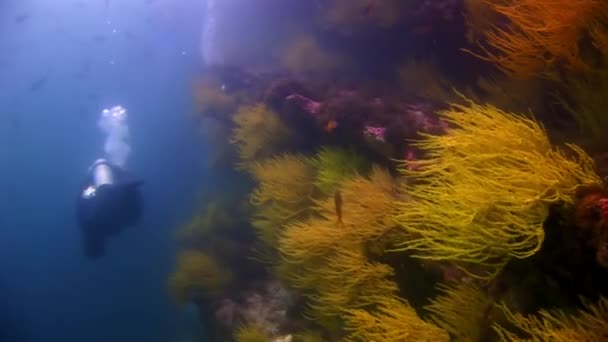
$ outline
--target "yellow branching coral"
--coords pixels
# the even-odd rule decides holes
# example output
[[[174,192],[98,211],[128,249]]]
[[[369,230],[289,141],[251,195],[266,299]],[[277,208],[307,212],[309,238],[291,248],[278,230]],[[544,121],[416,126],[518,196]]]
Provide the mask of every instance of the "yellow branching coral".
[[[188,250],[179,253],[176,270],[169,276],[169,289],[175,300],[179,303],[184,303],[190,300],[213,297],[221,293],[230,282],[232,278],[232,273],[224,267],[218,264],[215,258],[201,252]]]
[[[251,196],[251,200],[254,205],[262,205],[275,202],[283,203],[288,205],[301,206],[311,198],[315,176],[315,171],[310,159],[302,155],[285,154],[280,156],[271,158],[260,162],[254,162],[251,168],[251,173],[258,185]]]
[[[482,47],[484,55],[476,55],[485,60],[495,63],[501,70],[510,75],[526,78],[532,75],[542,74],[557,64],[571,70],[584,70],[586,65],[581,56],[579,44],[582,35],[588,28],[590,23],[595,22],[597,14],[603,5],[599,0],[484,0],[495,11],[505,17],[508,22],[507,26],[494,25],[493,29],[485,32],[486,40],[489,47]]]
[[[397,284],[387,278],[394,273],[390,266],[369,261],[359,245],[352,244],[352,246],[346,245],[338,248],[324,258],[324,263],[318,268],[308,270],[316,275],[317,281],[315,285],[318,291],[308,297],[312,300],[309,304],[314,317],[322,317],[341,316],[346,309],[367,307],[374,304],[379,296],[398,292]]]
[[[250,199],[252,204],[258,209],[253,220],[253,225],[256,229],[261,240],[270,246],[276,246],[276,240],[281,227],[292,220],[300,218],[310,205],[313,189],[313,182],[315,178],[315,170],[310,159],[301,155],[286,154],[281,156],[275,157],[259,162],[255,162],[251,165],[250,172],[258,185],[251,195]]]
[[[236,342],[270,342],[270,337],[265,334],[263,330],[253,325],[246,325],[240,327],[236,330],[234,334],[234,338]]]
[[[378,298],[376,310],[370,312],[365,310],[359,309],[349,310],[345,317],[345,321],[346,329],[349,333],[349,341],[353,341],[414,342],[446,342],[450,340],[448,333],[440,328],[424,321],[418,317],[414,309],[406,302],[394,296],[387,295]]]
[[[427,159],[416,161],[416,168],[402,168],[402,172],[417,184],[406,191],[414,200],[401,202],[401,213],[396,216],[397,221],[409,235],[402,243],[402,250],[409,250],[417,257],[439,260],[450,260],[499,267],[511,257],[523,258],[531,256],[539,249],[544,237],[543,223],[548,213],[548,204],[560,201],[572,204],[575,191],[582,185],[600,183],[591,158],[575,145],[568,145],[573,156],[552,147],[543,128],[534,120],[500,110],[492,106],[483,106],[470,102],[468,106],[456,105],[440,114],[453,128],[444,136],[425,135],[414,145],[426,152]]]
[[[430,305],[426,306],[425,309],[432,313],[431,320],[449,333],[455,342],[471,342],[480,341],[481,331],[484,320],[484,315],[487,310],[493,303],[488,296],[475,286],[471,284],[463,283],[459,283],[458,285],[452,286],[441,285],[439,288],[442,293],[439,297],[432,300]]]
[[[352,151],[334,147],[323,147],[317,154],[314,162],[317,169],[317,177],[314,183],[317,189],[322,193],[326,195],[333,195],[338,188],[341,182],[348,178],[353,176],[358,173],[362,173],[367,170],[368,165],[364,157]]]
[[[495,329],[498,333],[502,341],[521,341],[542,342],[546,341],[559,342],[587,342],[606,341],[608,336],[608,299],[602,298],[595,304],[591,304],[587,303],[585,310],[578,311],[576,314],[568,315],[562,311],[557,310],[551,311],[542,310],[538,315],[528,317],[513,312],[504,306],[503,309],[509,321],[516,327],[523,332],[525,338],[500,326],[495,326]]]
[[[277,113],[276,113],[261,103],[253,106],[242,106],[232,118],[236,126],[233,131],[231,142],[237,146],[240,158],[241,166],[245,168],[255,160],[260,160],[276,153],[289,138],[291,133],[288,127],[282,122]]]
[[[390,214],[396,211],[395,198],[397,191],[395,182],[386,170],[374,167],[369,178],[358,176],[344,180],[339,184],[342,198],[342,222],[338,221],[334,197],[316,201],[313,214],[308,220],[298,221],[288,225],[282,234],[279,243],[279,249],[287,263],[280,270],[293,286],[303,290],[309,299],[310,317],[317,319],[323,319],[340,316],[345,310],[373,305],[377,296],[398,291],[396,284],[388,279],[392,274],[392,270],[389,266],[369,261],[365,248],[365,244],[380,237],[393,226]]]
[[[342,200],[342,224],[338,223],[334,197],[316,201],[315,212],[315,217],[305,221],[295,222],[289,225],[283,234],[279,244],[284,256],[293,261],[304,261],[313,256],[322,256],[344,243],[355,243],[362,244],[377,239],[394,225],[391,218],[396,211],[395,199],[397,194],[397,186],[388,171],[374,166],[369,178],[358,176],[350,179],[344,180],[340,188]]]

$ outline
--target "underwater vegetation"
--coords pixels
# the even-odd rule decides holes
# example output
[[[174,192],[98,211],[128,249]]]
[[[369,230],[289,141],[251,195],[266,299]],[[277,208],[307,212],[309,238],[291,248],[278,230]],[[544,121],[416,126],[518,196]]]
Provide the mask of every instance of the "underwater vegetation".
[[[569,1],[529,0],[510,0],[506,1],[492,0],[483,1],[504,19],[484,31],[484,41],[480,44],[483,54],[477,56],[493,63],[504,72],[515,77],[528,77],[532,75],[545,74],[558,67],[573,71],[583,71],[589,67],[579,46],[581,38],[585,33],[594,32],[591,36],[596,46],[602,45],[605,26],[599,23],[605,21],[605,8],[606,4],[600,1],[586,0]]]
[[[478,341],[482,339],[484,326],[485,316],[488,308],[492,306],[492,301],[486,293],[473,284],[464,282],[454,285],[439,284],[438,288],[442,293],[432,300],[430,304],[425,307],[425,310],[431,313],[430,320],[443,329],[448,332],[454,341]]]
[[[178,304],[195,303],[212,341],[468,341],[602,341],[606,339],[608,282],[608,189],[603,177],[608,176],[608,152],[605,145],[608,32],[608,3],[594,0],[448,0],[428,1],[322,0],[307,14],[311,26],[292,28],[290,42],[274,47],[278,58],[264,69],[245,65],[206,66],[193,88],[194,120],[212,144],[222,167],[211,169],[214,178],[224,182],[213,190],[176,234],[178,250],[175,271],[169,275],[169,289]]]
[[[176,301],[181,303],[189,301],[195,301],[215,296],[219,294],[227,285],[231,280],[232,274],[221,266],[214,258],[201,252],[195,251],[184,251],[178,257],[177,266],[175,272],[170,276],[169,283],[170,290]]]
[[[256,162],[251,168],[251,174],[258,184],[251,194],[250,201],[258,210],[252,220],[252,225],[256,230],[259,240],[268,248],[275,248],[282,228],[287,223],[293,220],[306,215],[312,198],[315,173],[311,160],[304,156],[287,154]]]
[[[383,297],[378,299],[378,308],[373,312],[354,309],[349,312],[346,319],[346,329],[351,331],[349,340],[357,341],[450,341],[449,335],[442,329],[420,319],[416,314],[413,308],[409,307],[407,303],[400,300],[394,297]]]
[[[344,63],[344,57],[340,58],[334,53],[322,47],[319,43],[313,36],[308,35],[297,38],[286,47],[282,62],[286,70],[296,73],[306,74],[309,73],[321,73],[330,74],[340,67],[341,63]]]
[[[514,341],[532,340],[535,341],[554,341],[558,342],[567,341],[600,341],[605,340],[608,333],[608,325],[606,320],[608,313],[608,302],[603,298],[596,304],[586,303],[586,311],[582,311],[571,314],[558,310],[549,311],[543,310],[536,316],[527,317],[520,314],[514,313],[508,309],[504,309],[506,315],[511,324],[515,325],[519,329],[525,332],[526,338],[521,338],[520,336],[501,327],[497,327],[498,332],[503,340]]]
[[[575,120],[580,130],[580,134],[586,137],[589,145],[593,148],[601,148],[604,140],[602,136],[608,126],[608,117],[605,112],[608,105],[608,99],[605,95],[608,91],[608,72],[604,70],[599,70],[593,73],[568,79],[565,84],[567,88],[563,98],[559,98],[561,103]],[[592,146],[598,144],[601,146]],[[567,96],[571,99],[567,100]]]
[[[439,114],[452,126],[446,135],[426,135],[413,145],[426,152],[426,158],[412,162],[415,168],[405,166],[400,169],[415,183],[405,191],[414,199],[401,203],[401,213],[395,217],[408,235],[399,249],[412,251],[416,257],[438,260],[448,260],[498,268],[512,257],[523,258],[531,256],[540,249],[544,235],[543,224],[548,214],[549,204],[559,202],[572,203],[577,187],[600,183],[599,177],[594,173],[593,162],[581,149],[573,145],[568,146],[575,156],[570,157],[563,151],[552,147],[542,127],[533,120],[510,113],[506,113],[494,107],[470,103],[469,106],[456,105]],[[441,212],[437,212],[436,207],[442,207]]]
[[[255,326],[242,326],[236,330],[235,335],[235,340],[238,342],[264,342],[268,341],[268,337],[265,333]]]
[[[246,106],[242,107],[235,113],[233,118],[235,125],[232,137],[232,142],[238,146],[239,157],[245,167],[256,159],[262,159],[276,153],[276,148],[284,141],[288,140],[290,134],[289,129],[281,120],[275,112],[263,104],[259,104],[252,106]]]

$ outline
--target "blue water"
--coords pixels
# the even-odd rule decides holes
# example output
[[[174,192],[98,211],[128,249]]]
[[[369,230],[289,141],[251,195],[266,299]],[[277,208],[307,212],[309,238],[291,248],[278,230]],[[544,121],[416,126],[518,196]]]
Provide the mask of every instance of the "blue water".
[[[0,341],[184,341],[196,320],[187,309],[174,307],[167,294],[166,277],[172,266],[174,255],[172,233],[190,215],[198,196],[208,182],[204,169],[205,149],[188,115],[192,108],[190,88],[199,67],[202,2],[193,0],[120,0],[0,0]],[[133,151],[127,167],[144,180],[145,213],[139,225],[124,232],[109,242],[107,254],[102,260],[89,261],[82,254],[79,232],[74,220],[74,199],[88,165],[102,154],[103,136],[96,124],[101,109],[119,104],[128,108]]]

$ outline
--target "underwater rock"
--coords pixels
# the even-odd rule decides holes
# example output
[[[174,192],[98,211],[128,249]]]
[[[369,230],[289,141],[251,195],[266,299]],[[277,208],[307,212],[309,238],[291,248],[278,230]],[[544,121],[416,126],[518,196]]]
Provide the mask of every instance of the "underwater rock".
[[[283,328],[288,322],[288,309],[292,303],[292,296],[281,284],[276,281],[271,281],[264,284],[258,288],[245,291],[235,296],[237,298],[224,298],[218,302],[213,316],[217,323],[229,329],[236,329],[240,326],[255,326],[267,335],[276,338],[276,341],[289,341],[290,335],[284,336],[280,335]]]
[[[584,190],[575,208],[575,218],[579,241],[586,247],[590,249],[595,255],[595,261],[604,268],[608,270],[608,191],[600,187]]]
[[[277,337],[274,341],[275,342],[292,342],[293,338],[291,334],[289,334],[281,337]]]
[[[361,141],[373,144],[382,143],[389,145],[393,155],[389,156],[411,161],[415,154],[412,149],[406,146],[406,140],[418,137],[419,132],[434,134],[443,134],[447,128],[447,124],[434,113],[444,106],[420,99],[405,100],[388,96],[380,97],[367,94],[362,91],[342,88],[329,92],[324,100],[316,100],[295,92],[285,97],[286,101],[293,104],[302,112],[317,121],[317,126],[327,134],[339,136],[338,140],[346,141],[351,140]]]

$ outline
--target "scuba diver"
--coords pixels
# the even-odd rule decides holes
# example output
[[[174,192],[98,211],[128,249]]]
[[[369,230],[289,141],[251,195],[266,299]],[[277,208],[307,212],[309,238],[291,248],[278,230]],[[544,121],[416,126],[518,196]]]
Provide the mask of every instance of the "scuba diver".
[[[141,215],[142,208],[139,188],[142,182],[133,178],[124,170],[118,166],[110,164],[106,159],[98,159],[91,166],[84,185],[77,200],[77,218],[83,240],[85,255],[90,258],[96,258],[104,255],[106,238],[121,231],[126,227],[137,223]]]
[[[140,187],[143,182],[135,178],[123,168],[130,151],[128,143],[128,128],[126,124],[126,110],[118,106],[103,111],[99,125],[108,135],[104,149],[108,159],[98,159],[91,165],[76,202],[76,212],[77,220],[82,236],[85,255],[90,258],[97,258],[104,255],[106,239],[137,223],[142,213],[142,202]]]

